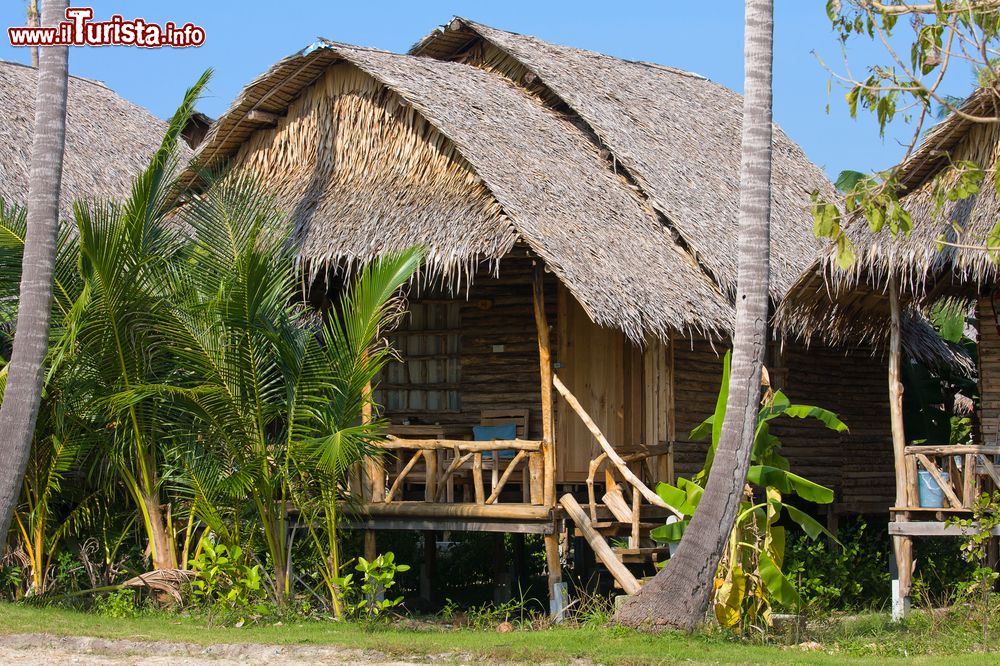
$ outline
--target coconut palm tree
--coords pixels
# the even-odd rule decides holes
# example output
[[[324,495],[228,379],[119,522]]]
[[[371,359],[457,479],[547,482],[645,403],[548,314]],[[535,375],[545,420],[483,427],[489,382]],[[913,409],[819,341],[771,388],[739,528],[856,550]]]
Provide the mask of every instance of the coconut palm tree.
[[[41,398],[44,361],[47,353],[52,294],[52,283],[58,232],[60,191],[64,150],[68,75],[68,47],[45,47],[39,58],[35,126],[29,175],[27,227],[18,300],[17,330],[6,382],[8,389],[0,409],[0,432],[3,436],[0,452],[0,535],[6,535],[20,493],[24,471],[28,460]],[[41,19],[44,25],[55,25],[64,18],[67,0],[45,0]]]
[[[286,217],[252,180],[233,176],[216,185],[189,206],[182,217],[194,234],[187,261],[177,263],[169,281],[175,312],[163,334],[174,357],[187,374],[184,382],[139,387],[117,396],[122,407],[153,393],[174,401],[190,415],[190,437],[177,439],[174,458],[179,483],[186,488],[196,515],[218,539],[251,554],[254,541],[261,541],[271,567],[271,589],[276,603],[283,604],[291,589],[288,532],[289,504],[304,503],[317,494],[327,499],[347,466],[359,460],[379,434],[380,422],[362,423],[362,407],[370,398],[365,389],[383,366],[389,349],[379,343],[378,332],[387,328],[398,311],[396,294],[415,272],[423,254],[415,249],[370,264],[323,322],[300,304],[301,278],[297,271]],[[325,505],[334,516],[336,501]]]
[[[144,171],[134,181],[131,195],[123,202],[75,203],[73,226],[65,225],[58,241],[55,260],[55,296],[51,303],[54,316],[43,380],[50,383],[65,371],[72,371],[73,394],[87,396],[74,402],[74,418],[88,420],[91,432],[101,432],[104,457],[112,463],[140,514],[155,568],[174,568],[177,564],[170,510],[161,500],[161,445],[170,433],[170,424],[157,401],[137,402],[120,409],[109,399],[134,384],[157,383],[176,369],[159,333],[161,320],[172,312],[165,304],[164,276],[171,261],[178,260],[182,234],[164,221],[177,163],[176,152],[178,139],[211,72],[206,72],[185,96],[184,101],[168,125],[163,142]],[[8,325],[22,255],[27,263],[29,238],[16,211],[7,209],[0,225],[0,257],[5,258],[0,274],[0,314]],[[32,432],[38,443],[54,433],[42,428]],[[54,401],[63,395],[53,383],[49,398]],[[15,329],[15,347],[22,334],[20,318]],[[14,384],[10,378],[5,395],[13,395]],[[3,372],[14,369],[13,361]]]
[[[761,375],[768,337],[769,261],[769,239],[771,187],[773,0],[745,0],[745,80],[740,181],[738,280],[731,377],[724,424],[710,475],[703,496],[678,549],[665,568],[622,606],[616,619],[634,626],[669,627],[690,630],[702,621],[712,592],[718,567],[738,511],[751,460],[761,393]]]

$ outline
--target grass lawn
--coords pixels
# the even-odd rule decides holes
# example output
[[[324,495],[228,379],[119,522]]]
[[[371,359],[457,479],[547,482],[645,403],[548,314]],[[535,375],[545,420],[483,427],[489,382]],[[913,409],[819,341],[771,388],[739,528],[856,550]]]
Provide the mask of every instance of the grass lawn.
[[[528,663],[564,663],[583,658],[602,664],[655,664],[682,661],[693,663],[753,664],[764,663],[799,664],[871,663],[875,657],[881,664],[902,663],[969,664],[996,663],[998,655],[979,652],[973,632],[918,617],[903,627],[889,625],[884,616],[869,616],[842,622],[804,639],[819,641],[820,650],[807,650],[797,646],[760,645],[720,635],[648,635],[616,627],[566,627],[506,633],[465,629],[405,628],[389,627],[368,631],[356,624],[321,621],[303,621],[273,625],[250,625],[239,628],[211,626],[201,618],[161,613],[122,619],[58,608],[42,608],[16,604],[0,604],[0,635],[23,633],[46,633],[116,639],[178,641],[201,644],[232,643],[261,643],[283,645],[331,645],[378,651],[392,657],[420,658],[425,655],[459,654],[464,661],[471,658]]]

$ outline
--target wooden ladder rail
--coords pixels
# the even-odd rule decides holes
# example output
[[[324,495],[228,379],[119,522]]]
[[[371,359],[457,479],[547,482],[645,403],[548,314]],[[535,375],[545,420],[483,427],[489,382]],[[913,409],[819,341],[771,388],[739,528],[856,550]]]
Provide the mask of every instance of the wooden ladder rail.
[[[685,516],[679,510],[668,504],[638,478],[615,450],[572,392],[566,387],[557,374],[553,374],[553,385],[589,430],[601,447],[609,460],[615,467],[621,476],[638,492],[653,505],[669,510],[682,520]]]
[[[567,493],[560,498],[560,504],[577,527],[583,534],[597,557],[605,566],[628,595],[637,594],[641,587],[640,583],[624,564],[618,558],[613,550],[604,539],[594,528],[586,513],[572,495]]]

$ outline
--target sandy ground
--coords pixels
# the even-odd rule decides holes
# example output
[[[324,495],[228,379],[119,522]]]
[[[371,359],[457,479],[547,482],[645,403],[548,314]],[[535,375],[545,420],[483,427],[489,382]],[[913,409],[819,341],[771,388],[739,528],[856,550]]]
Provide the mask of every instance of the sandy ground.
[[[471,663],[469,657],[457,654],[449,654],[415,657],[413,661],[391,659],[382,653],[329,646],[285,646],[261,644],[219,644],[210,646],[159,641],[117,640],[44,634],[16,634],[0,636],[0,664],[16,664],[20,666],[54,666],[58,664],[133,665],[153,666],[157,665],[248,664],[368,664],[376,666],[410,666],[414,664],[441,663]]]

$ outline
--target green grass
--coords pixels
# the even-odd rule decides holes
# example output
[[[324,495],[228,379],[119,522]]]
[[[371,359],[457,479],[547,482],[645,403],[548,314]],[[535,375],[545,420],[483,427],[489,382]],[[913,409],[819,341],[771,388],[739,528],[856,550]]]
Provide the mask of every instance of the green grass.
[[[203,618],[157,613],[122,619],[64,609],[0,603],[0,634],[47,632],[54,634],[142,640],[180,641],[200,644],[247,643],[326,645],[375,650],[390,656],[415,656],[454,653],[491,660],[530,663],[564,663],[581,658],[604,664],[656,664],[677,662],[735,664],[820,664],[871,663],[876,656],[881,666],[896,663],[975,664],[996,662],[996,654],[969,654],[977,647],[972,633],[949,625],[934,624],[919,617],[904,627],[890,625],[883,616],[868,616],[831,626],[812,637],[823,645],[820,651],[805,651],[795,646],[759,645],[721,635],[648,635],[617,627],[564,627],[502,634],[494,631],[382,628],[369,632],[357,624],[310,620],[271,625],[250,625],[239,628],[208,625]]]

